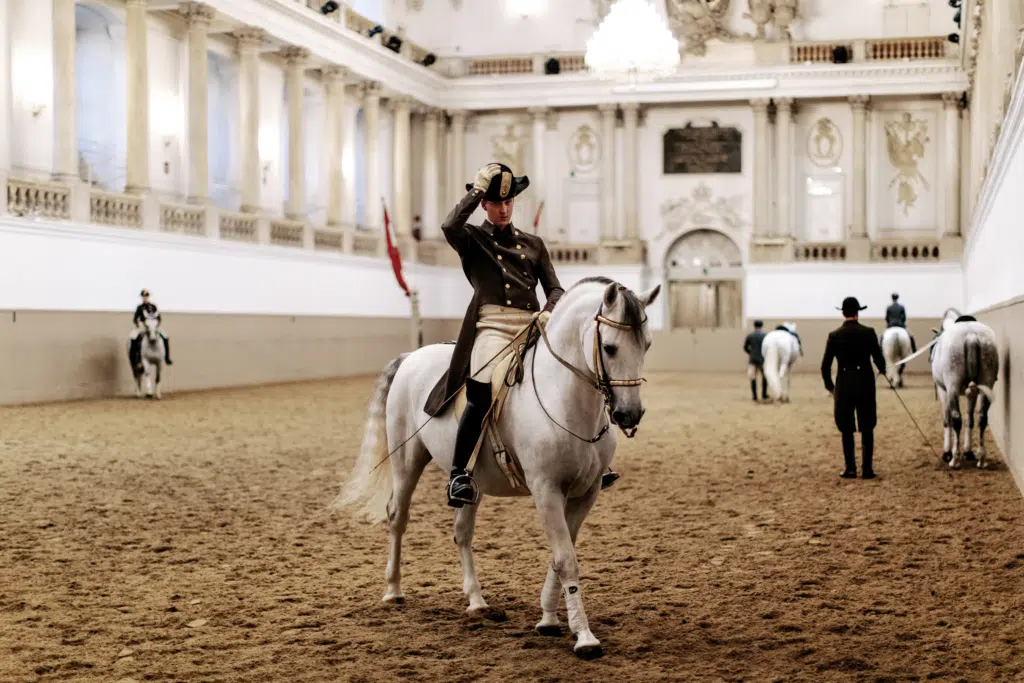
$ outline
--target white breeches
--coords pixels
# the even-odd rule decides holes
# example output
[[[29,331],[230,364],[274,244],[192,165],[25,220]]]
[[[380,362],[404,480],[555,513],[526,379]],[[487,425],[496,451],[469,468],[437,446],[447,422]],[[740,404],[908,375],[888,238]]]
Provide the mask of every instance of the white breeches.
[[[533,320],[532,312],[514,308],[485,304],[479,308],[475,342],[472,349],[470,363],[470,379],[489,384],[495,365],[514,350],[509,345],[518,333]]]
[[[763,365],[757,365],[753,363],[748,363],[747,371],[747,375],[749,380],[755,380],[759,377],[763,380],[764,378]]]

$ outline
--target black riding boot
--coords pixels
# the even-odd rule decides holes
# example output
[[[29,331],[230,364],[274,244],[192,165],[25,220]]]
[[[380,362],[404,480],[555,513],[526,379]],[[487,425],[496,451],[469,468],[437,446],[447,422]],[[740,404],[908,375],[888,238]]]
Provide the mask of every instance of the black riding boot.
[[[140,340],[137,338],[130,340],[129,361],[134,371],[141,363],[140,350]]]
[[[169,339],[165,336],[163,336],[164,343],[165,347],[165,363],[169,366],[173,364],[170,357],[169,344]]]
[[[910,335],[911,344],[912,348],[912,352],[916,353],[917,349],[916,345],[916,341],[913,335]]]
[[[842,434],[842,442],[845,464],[845,470],[839,475],[843,478],[855,478],[857,475],[856,468],[854,431],[844,431]]]
[[[752,395],[753,400],[757,402],[757,384],[756,379],[750,380],[750,384]]]
[[[761,391],[763,400],[768,400],[768,395],[767,380],[762,376],[762,382],[761,386],[763,391]]]
[[[876,477],[873,471],[873,430],[866,430],[861,432],[862,454],[862,479],[872,479]]]
[[[477,499],[477,490],[475,480],[466,472],[466,467],[482,431],[484,417],[489,409],[491,400],[491,391],[490,384],[469,379],[466,384],[467,404],[459,423],[448,490],[448,506],[459,508],[466,504],[474,504]]]

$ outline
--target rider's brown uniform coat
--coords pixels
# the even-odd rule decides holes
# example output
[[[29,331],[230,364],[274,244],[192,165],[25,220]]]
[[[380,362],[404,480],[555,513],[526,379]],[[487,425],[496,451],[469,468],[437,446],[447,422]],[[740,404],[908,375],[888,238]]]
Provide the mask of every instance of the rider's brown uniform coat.
[[[564,291],[560,284],[542,239],[535,235],[519,231],[511,224],[502,231],[486,220],[479,227],[466,223],[484,196],[484,192],[474,189],[469,191],[443,222],[442,230],[447,241],[459,254],[464,272],[475,292],[468,306],[448,371],[442,376],[429,395],[423,410],[431,415],[440,415],[447,406],[444,402],[456,393],[468,377],[480,305],[491,304],[534,312],[541,310],[551,311]],[[540,308],[536,292],[538,282],[547,296],[544,308]]]

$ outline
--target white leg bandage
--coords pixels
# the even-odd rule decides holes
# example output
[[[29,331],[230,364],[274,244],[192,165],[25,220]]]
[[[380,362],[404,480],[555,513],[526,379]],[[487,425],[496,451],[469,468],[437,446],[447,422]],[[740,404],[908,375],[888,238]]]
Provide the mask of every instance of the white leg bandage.
[[[544,585],[542,589],[541,600],[541,606],[544,613],[554,613],[558,610],[560,598],[560,581],[552,568],[549,568],[548,574]]]
[[[567,608],[569,625],[571,630],[574,634],[585,630],[589,630],[589,624],[583,607],[581,589],[578,583],[571,583],[563,586]]]

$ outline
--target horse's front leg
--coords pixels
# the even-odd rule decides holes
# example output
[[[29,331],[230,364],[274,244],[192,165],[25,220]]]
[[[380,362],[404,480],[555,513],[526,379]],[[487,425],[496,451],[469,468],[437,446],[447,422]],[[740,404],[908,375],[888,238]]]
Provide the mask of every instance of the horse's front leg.
[[[596,656],[602,653],[600,643],[591,632],[583,604],[581,588],[579,584],[579,566],[566,516],[566,499],[563,493],[553,485],[534,491],[534,498],[541,524],[551,543],[553,552],[553,560],[552,567],[560,582],[566,602],[570,629],[578,637],[574,649],[580,657]]]
[[[546,579],[541,594],[542,619],[534,628],[539,634],[549,636],[561,636],[561,628],[558,613],[561,595],[561,582],[552,564],[548,570]],[[599,482],[593,490],[589,491],[583,498],[569,500],[566,507],[566,521],[574,547],[579,530],[584,520],[596,501],[600,490]]]
[[[466,505],[455,510],[455,541],[459,549],[460,557],[464,577],[463,592],[469,600],[467,611],[471,616],[482,616],[490,609],[482,595],[482,591],[476,573],[472,549],[472,542],[475,526],[475,519],[479,503],[475,505]]]
[[[155,385],[154,390],[155,398],[158,400],[162,399],[160,385],[162,373],[162,363],[158,362],[155,366]]]

